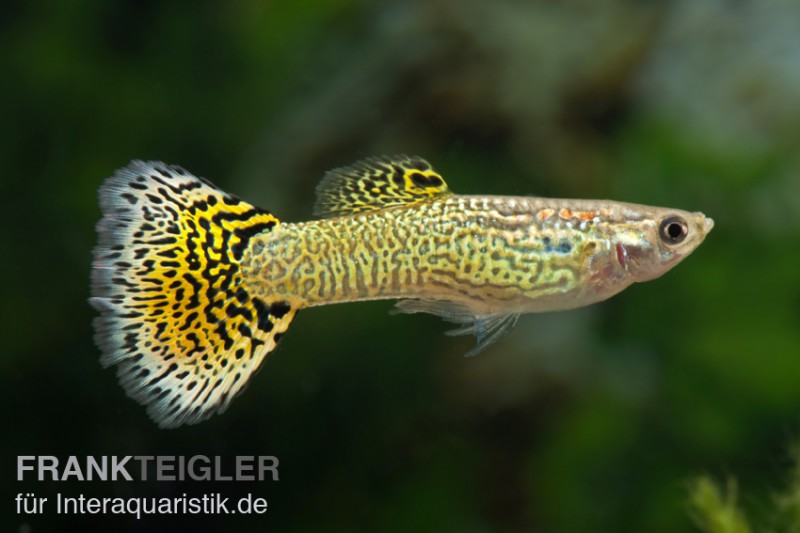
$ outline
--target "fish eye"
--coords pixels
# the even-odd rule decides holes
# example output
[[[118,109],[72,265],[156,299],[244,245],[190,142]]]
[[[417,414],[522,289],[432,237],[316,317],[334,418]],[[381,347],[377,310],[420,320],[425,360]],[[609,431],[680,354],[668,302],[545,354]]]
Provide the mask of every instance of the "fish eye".
[[[673,245],[681,243],[686,237],[688,233],[688,225],[683,218],[676,216],[671,216],[662,220],[659,229],[659,233],[660,237],[666,244]]]

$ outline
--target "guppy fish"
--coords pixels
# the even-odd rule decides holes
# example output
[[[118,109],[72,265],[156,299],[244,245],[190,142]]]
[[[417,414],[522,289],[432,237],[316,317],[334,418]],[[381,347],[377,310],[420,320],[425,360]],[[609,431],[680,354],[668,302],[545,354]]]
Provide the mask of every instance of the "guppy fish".
[[[486,347],[511,329],[521,313],[572,309],[607,299],[633,283],[660,277],[694,250],[713,227],[713,220],[700,213],[610,201],[453,195],[440,175],[422,158],[401,156],[371,159],[328,172],[317,189],[314,221],[282,224],[272,213],[251,205],[176,166],[136,160],[110,177],[98,190],[103,217],[97,227],[99,242],[94,251],[91,303],[100,313],[94,324],[104,366],[116,365],[119,378],[128,395],[145,405],[151,418],[164,428],[196,423],[228,407],[280,341],[299,309],[335,303],[380,299],[401,299],[394,310],[400,313],[430,313],[461,325],[449,334],[475,334],[479,343],[470,355]]]

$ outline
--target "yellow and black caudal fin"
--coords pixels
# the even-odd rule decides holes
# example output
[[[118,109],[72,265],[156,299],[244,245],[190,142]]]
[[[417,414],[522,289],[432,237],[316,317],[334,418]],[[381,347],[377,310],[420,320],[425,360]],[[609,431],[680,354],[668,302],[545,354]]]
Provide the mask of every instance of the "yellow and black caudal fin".
[[[233,398],[240,393],[288,327],[296,312],[285,301],[267,302],[248,293],[239,264],[252,236],[271,230],[280,222],[268,212],[254,207],[177,167],[161,163],[136,161],[118,171],[100,187],[99,198],[103,216],[97,227],[99,242],[94,251],[91,304],[101,313],[95,320],[96,341],[102,351],[101,362],[106,366],[117,365],[118,376],[128,395],[147,406],[150,417],[162,427],[175,427],[200,421],[225,410]]]
[[[327,172],[317,188],[317,198],[314,209],[315,216],[325,218],[347,215],[419,202],[451,194],[443,178],[423,158],[400,155],[392,157],[368,158],[347,167],[339,168]]]

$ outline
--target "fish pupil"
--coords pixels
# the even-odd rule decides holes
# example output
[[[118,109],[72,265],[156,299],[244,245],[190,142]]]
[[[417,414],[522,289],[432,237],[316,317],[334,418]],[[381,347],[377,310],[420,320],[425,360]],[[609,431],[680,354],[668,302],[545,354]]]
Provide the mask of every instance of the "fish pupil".
[[[675,239],[679,237],[683,234],[683,227],[676,223],[674,223],[669,225],[667,230],[670,238]]]
[[[682,218],[675,216],[663,219],[660,228],[660,233],[663,240],[670,244],[678,244],[684,240],[688,233],[688,225]]]

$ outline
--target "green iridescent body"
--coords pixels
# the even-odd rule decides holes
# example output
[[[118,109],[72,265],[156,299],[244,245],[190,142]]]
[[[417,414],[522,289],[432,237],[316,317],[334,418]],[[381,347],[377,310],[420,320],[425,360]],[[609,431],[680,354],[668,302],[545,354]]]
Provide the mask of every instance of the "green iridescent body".
[[[478,344],[468,355],[475,354],[510,331],[520,313],[571,309],[607,299],[631,284],[661,276],[694,250],[714,225],[701,213],[609,201],[454,195],[428,162],[416,157],[373,158],[328,173],[317,188],[316,221],[283,224],[275,216],[226,193],[181,168],[157,162],[134,162],[107,180],[99,191],[104,216],[98,225],[99,242],[95,250],[91,304],[101,313],[95,322],[97,344],[103,349],[102,364],[117,366],[120,381],[130,396],[147,406],[149,415],[164,428],[197,422],[226,409],[286,333],[298,310],[306,307],[376,299],[398,299],[396,313],[432,313],[461,326],[448,334],[475,334]]]
[[[410,298],[454,302],[476,314],[537,312],[578,307],[607,298],[631,283],[620,264],[614,265],[616,254],[610,238],[624,227],[634,230],[638,221],[623,219],[621,203],[614,209],[605,202],[605,216],[563,218],[558,214],[568,207],[569,213],[596,213],[599,208],[596,202],[517,197],[454,196],[372,212],[294,224],[285,223],[271,232],[255,236],[242,262],[248,287],[255,293],[279,295],[300,308],[361,300]]]

